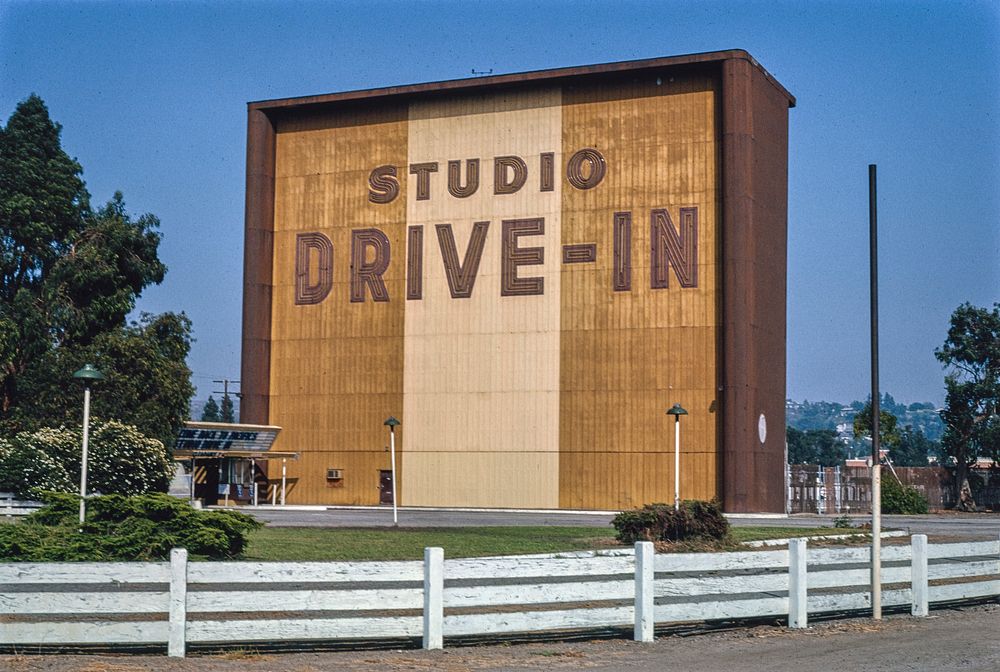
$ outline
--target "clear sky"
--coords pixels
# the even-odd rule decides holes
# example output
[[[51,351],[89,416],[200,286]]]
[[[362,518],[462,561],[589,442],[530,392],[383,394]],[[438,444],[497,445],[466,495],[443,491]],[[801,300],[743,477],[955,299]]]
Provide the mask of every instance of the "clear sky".
[[[790,115],[788,307],[788,397],[847,401],[866,396],[868,386],[867,164],[878,163],[879,181],[882,387],[901,401],[943,401],[942,371],[932,352],[944,339],[951,310],[964,301],[984,306],[1000,300],[1000,10],[995,2],[519,2],[425,2],[233,3],[207,2],[57,3],[0,1],[0,116],[5,122],[18,103],[34,91],[44,98],[54,119],[63,125],[63,147],[80,162],[95,205],[121,190],[132,213],[152,212],[161,218],[167,279],[143,295],[138,309],[153,312],[184,310],[193,320],[196,340],[189,360],[201,398],[207,398],[214,378],[239,378],[246,101],[467,77],[472,69],[503,73],[736,48],[746,49],[798,99]]]

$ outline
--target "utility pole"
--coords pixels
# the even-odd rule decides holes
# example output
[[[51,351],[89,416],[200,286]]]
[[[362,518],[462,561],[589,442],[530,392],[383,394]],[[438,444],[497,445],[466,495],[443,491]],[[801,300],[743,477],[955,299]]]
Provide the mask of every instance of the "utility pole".
[[[239,380],[222,379],[218,380],[214,380],[211,382],[223,385],[223,391],[213,390],[213,394],[222,394],[225,396],[229,396],[229,388],[230,384],[237,385],[241,384]],[[240,397],[240,393],[234,391],[234,396]]]
[[[213,394],[223,394],[223,400],[229,399],[229,403],[232,404],[232,400],[229,396],[229,389],[230,385],[240,385],[240,380],[231,380],[227,378],[217,380],[213,380],[212,382],[223,386],[223,391],[215,390],[214,389]],[[238,398],[242,396],[239,392],[234,392],[234,396]],[[234,411],[234,415],[233,422],[237,421]]]
[[[878,296],[876,164],[869,164],[870,271],[871,379],[871,394],[872,470],[871,475],[872,509],[871,578],[871,594],[872,616],[874,620],[882,620],[881,599],[881,473],[880,456],[880,406],[878,340]]]

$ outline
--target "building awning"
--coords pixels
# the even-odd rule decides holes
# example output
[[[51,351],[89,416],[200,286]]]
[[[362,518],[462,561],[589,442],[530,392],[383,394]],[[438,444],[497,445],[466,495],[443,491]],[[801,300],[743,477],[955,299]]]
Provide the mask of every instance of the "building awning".
[[[258,460],[287,459],[298,459],[299,453],[294,452],[272,451],[222,450],[196,450],[174,449],[174,460],[202,459],[225,458],[250,458]]]

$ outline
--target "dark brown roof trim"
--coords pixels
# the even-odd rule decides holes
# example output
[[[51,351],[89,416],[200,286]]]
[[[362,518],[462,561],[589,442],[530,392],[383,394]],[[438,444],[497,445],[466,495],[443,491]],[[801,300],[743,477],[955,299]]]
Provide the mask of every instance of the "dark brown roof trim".
[[[570,78],[618,73],[639,72],[653,69],[686,65],[716,63],[733,59],[745,60],[760,71],[783,96],[787,98],[789,107],[794,107],[796,102],[794,97],[746,51],[738,49],[667,57],[533,71],[476,78],[470,78],[318,95],[258,101],[247,103],[250,110],[272,111],[379,98],[416,95],[430,93],[467,92],[507,85],[548,82]]]

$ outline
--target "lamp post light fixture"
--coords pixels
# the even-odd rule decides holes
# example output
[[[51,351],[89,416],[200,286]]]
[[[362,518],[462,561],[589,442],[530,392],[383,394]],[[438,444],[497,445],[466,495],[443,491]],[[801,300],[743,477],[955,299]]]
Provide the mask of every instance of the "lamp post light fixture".
[[[382,424],[390,428],[390,451],[392,484],[392,494],[393,518],[394,526],[398,525],[397,507],[396,480],[395,440],[395,428],[401,424],[395,417],[391,416]]]
[[[81,531],[85,516],[85,510],[87,478],[90,407],[90,388],[93,383],[105,379],[104,375],[89,363],[73,374],[73,378],[81,380],[84,384],[83,436],[82,443],[79,520]]]
[[[679,403],[675,403],[671,408],[666,411],[666,415],[672,415],[675,420],[675,441],[674,480],[674,500],[675,510],[679,510],[679,494],[680,440],[680,416],[689,414]]]

